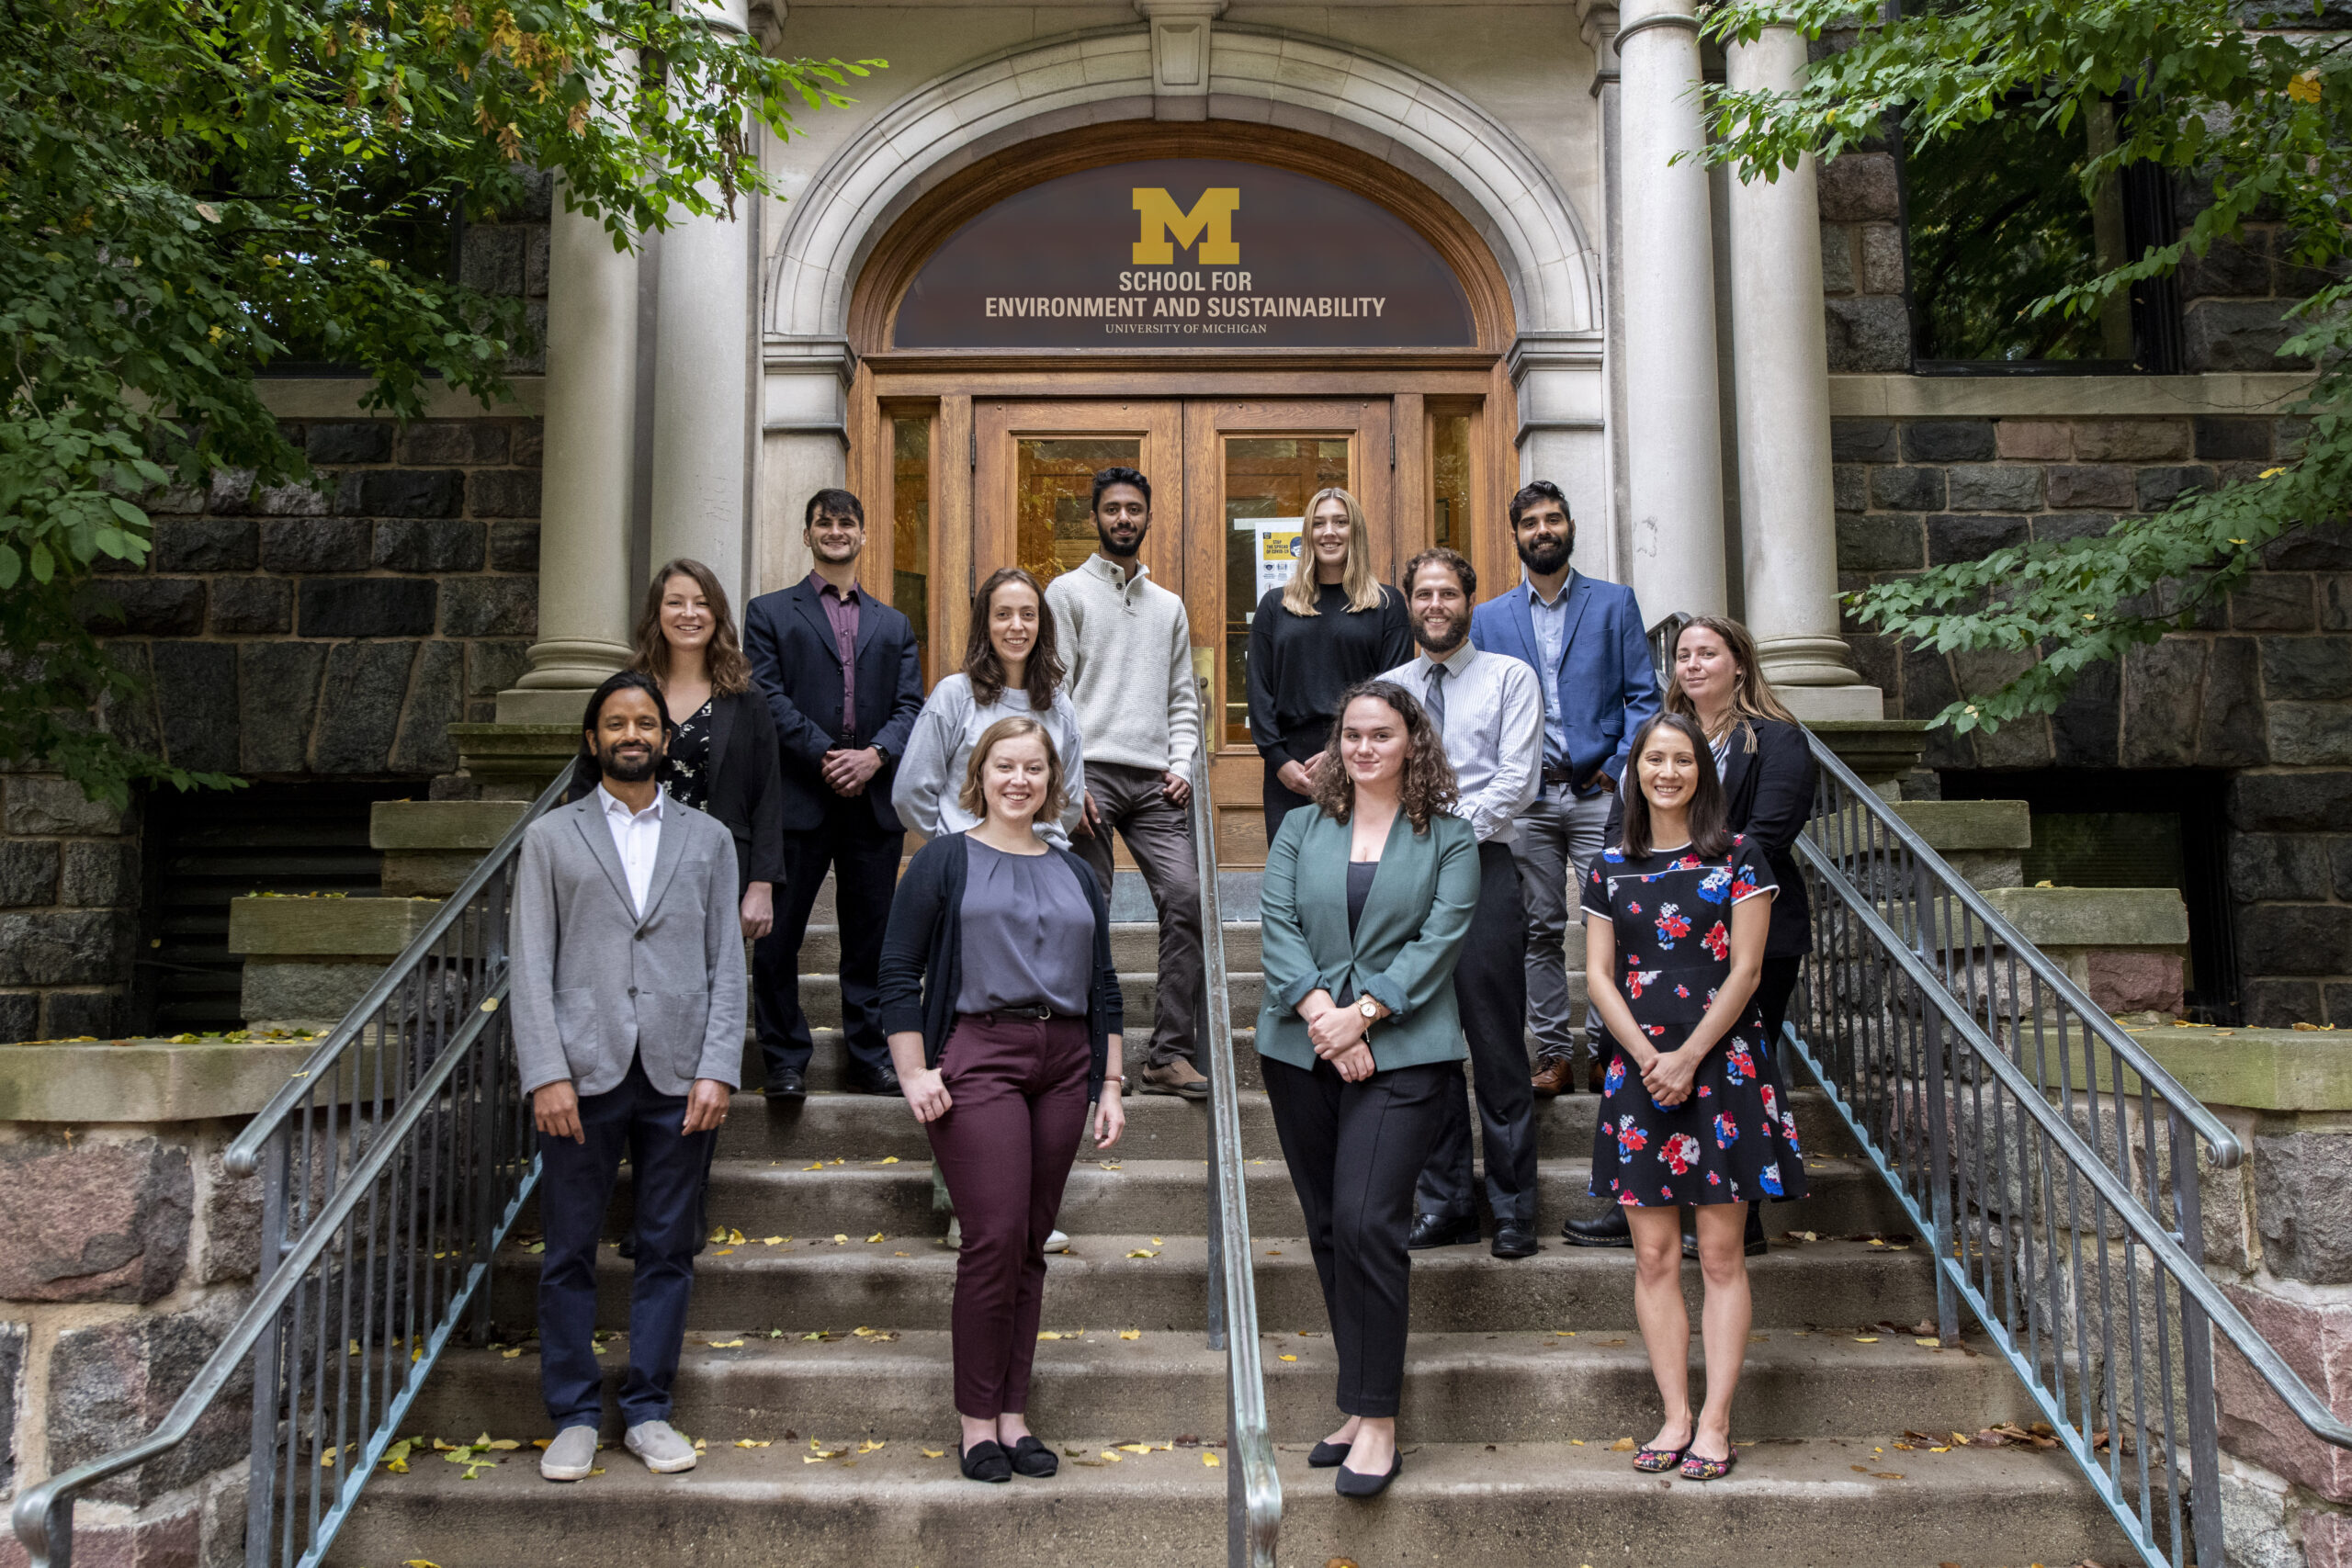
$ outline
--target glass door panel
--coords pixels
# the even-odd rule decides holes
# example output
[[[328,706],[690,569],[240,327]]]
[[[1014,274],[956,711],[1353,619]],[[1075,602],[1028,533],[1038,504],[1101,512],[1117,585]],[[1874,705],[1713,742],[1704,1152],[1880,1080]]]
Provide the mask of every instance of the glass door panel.
[[[1014,440],[1016,562],[1044,582],[1083,563],[1098,544],[1091,512],[1092,474],[1112,466],[1142,468],[1142,437],[1058,437],[1022,436]]]
[[[1228,746],[1250,746],[1247,702],[1247,667],[1250,629],[1259,602],[1267,591],[1285,584],[1302,548],[1302,523],[1308,500],[1322,488],[1349,486],[1351,444],[1345,436],[1228,436],[1223,440],[1222,502],[1226,559],[1224,604],[1225,668],[1222,741]]]

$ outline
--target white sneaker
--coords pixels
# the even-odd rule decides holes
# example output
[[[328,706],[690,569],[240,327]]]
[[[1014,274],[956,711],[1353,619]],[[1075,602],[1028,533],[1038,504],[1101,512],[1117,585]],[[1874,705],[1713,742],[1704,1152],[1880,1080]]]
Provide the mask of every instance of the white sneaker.
[[[1044,1247],[1046,1253],[1068,1253],[1071,1240],[1066,1233],[1057,1228],[1051,1231]],[[961,1244],[960,1220],[952,1216],[944,1242],[948,1249],[960,1249]]]
[[[1044,1246],[1044,1250],[1048,1253],[1061,1254],[1069,1251],[1070,1245],[1070,1237],[1064,1232],[1057,1228],[1051,1231]]]
[[[655,1473],[673,1473],[694,1469],[698,1457],[692,1445],[664,1420],[654,1420],[629,1427],[625,1436],[625,1447],[643,1461],[650,1471]]]
[[[552,1482],[575,1482],[586,1479],[594,1470],[597,1443],[597,1430],[594,1427],[575,1425],[561,1430],[542,1452],[539,1469],[544,1479]]]

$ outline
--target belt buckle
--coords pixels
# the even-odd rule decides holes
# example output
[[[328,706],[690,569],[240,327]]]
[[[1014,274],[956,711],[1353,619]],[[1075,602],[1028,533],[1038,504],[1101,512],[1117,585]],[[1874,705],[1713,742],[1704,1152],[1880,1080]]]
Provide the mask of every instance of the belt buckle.
[[[1039,1021],[1050,1021],[1054,1015],[1049,1004],[1040,1004],[1035,1010],[1035,1015]]]

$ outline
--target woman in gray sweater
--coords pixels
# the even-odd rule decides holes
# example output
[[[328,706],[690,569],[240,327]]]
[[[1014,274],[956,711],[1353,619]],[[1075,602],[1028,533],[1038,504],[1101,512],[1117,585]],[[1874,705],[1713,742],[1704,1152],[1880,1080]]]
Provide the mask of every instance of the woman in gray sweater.
[[[962,671],[943,679],[926,701],[896,773],[891,803],[903,823],[929,839],[970,829],[978,821],[958,799],[967,761],[979,736],[1001,718],[1034,716],[1046,730],[1068,776],[1067,805],[1057,821],[1038,823],[1037,830],[1048,842],[1066,849],[1082,813],[1085,786],[1081,738],[1077,714],[1065,689],[1065,666],[1057,650],[1055,617],[1046,613],[1042,588],[1027,570],[1009,566],[989,575],[975,597]]]

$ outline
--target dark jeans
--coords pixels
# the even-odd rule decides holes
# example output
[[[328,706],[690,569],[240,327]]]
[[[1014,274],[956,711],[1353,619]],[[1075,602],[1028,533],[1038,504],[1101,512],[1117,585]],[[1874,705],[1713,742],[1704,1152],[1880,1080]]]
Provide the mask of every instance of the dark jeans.
[[[1261,1067],[1282,1147],[1302,1207],[1338,1358],[1337,1406],[1349,1416],[1394,1417],[1399,1407],[1409,1312],[1409,1255],[1407,1249],[1415,1180],[1425,1162],[1447,1099],[1460,1100],[1460,1075],[1451,1063],[1398,1067],[1348,1084],[1329,1063],[1319,1060],[1310,1072],[1267,1056]]]
[[[1147,1065],[1162,1067],[1178,1057],[1195,1057],[1195,1024],[1204,967],[1200,894],[1189,807],[1178,807],[1162,794],[1164,779],[1161,772],[1089,761],[1085,776],[1107,830],[1079,839],[1074,846],[1094,871],[1107,901],[1113,886],[1114,855],[1111,829],[1124,836],[1155,901],[1159,932],[1156,1013]]]
[[[1453,977],[1477,1100],[1488,1202],[1496,1221],[1532,1224],[1535,1222],[1536,1158],[1530,1066],[1525,1044],[1527,937],[1518,864],[1509,846],[1480,844],[1481,892]],[[1429,1163],[1419,1178],[1416,1201],[1419,1213],[1447,1219],[1464,1219],[1475,1213],[1470,1123],[1458,1069],[1448,1069],[1453,1083]]]
[[[1802,956],[1766,957],[1762,962],[1756,999],[1763,1016],[1768,1048],[1778,1050],[1783,1042],[1782,1030],[1804,960]]]
[[[539,1202],[545,1242],[538,1301],[543,1397],[555,1428],[600,1424],[602,1382],[593,1346],[597,1247],[620,1160],[626,1151],[632,1171],[635,1257],[628,1330],[629,1367],[618,1396],[625,1425],[668,1418],[691,1292],[701,1196],[713,1134],[683,1134],[688,1097],[659,1094],[634,1060],[622,1082],[609,1092],[580,1098],[579,1115],[586,1143],[540,1136]]]
[[[926,1127],[939,1169],[944,1173],[962,1234],[952,1306],[955,1403],[959,1415],[978,1419],[1025,1412],[1046,1270],[1044,1247],[1054,1225],[1087,1117],[1091,1048],[1084,1018],[1041,1019],[995,1013],[959,1015],[942,1051],[940,1067],[953,1107]]]
[[[882,943],[903,849],[904,833],[885,833],[874,823],[870,803],[859,797],[838,801],[820,829],[785,834],[786,879],[775,891],[775,922],[770,933],[753,943],[753,995],[757,1036],[770,1079],[785,1067],[806,1072],[813,1051],[813,1038],[798,994],[800,952],[819,888],[829,868],[834,875],[841,955],[839,968],[845,1043],[850,1066],[871,1076],[891,1063],[879,1020],[877,976]]]
[[[1278,777],[1278,764],[1269,761],[1265,768],[1262,800],[1266,841],[1271,845],[1283,820],[1292,810],[1315,808],[1312,800],[1290,790]]]

